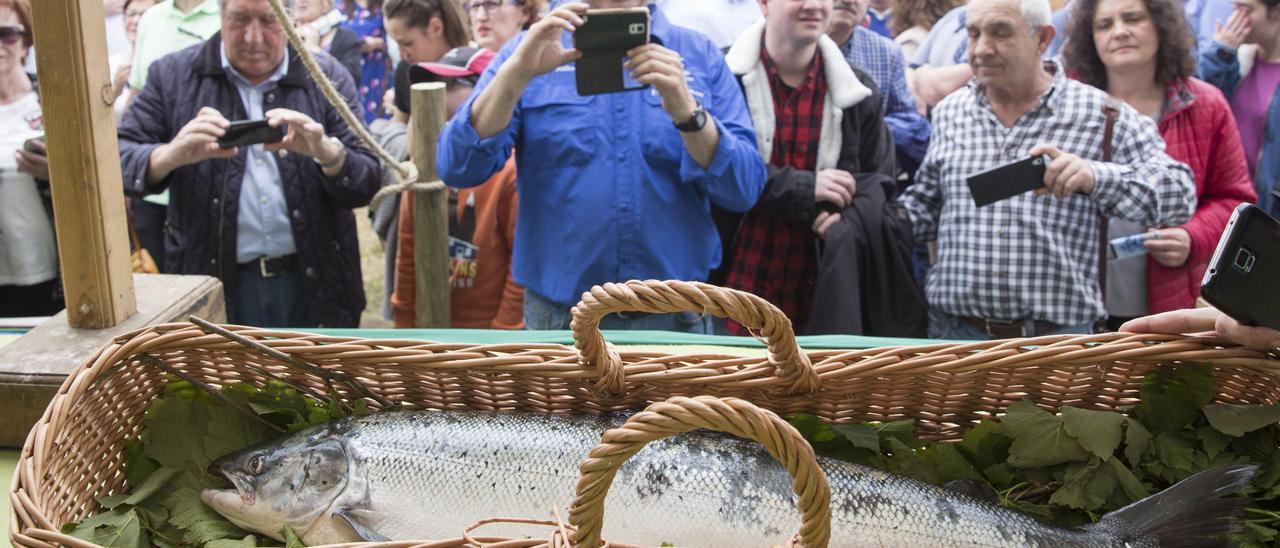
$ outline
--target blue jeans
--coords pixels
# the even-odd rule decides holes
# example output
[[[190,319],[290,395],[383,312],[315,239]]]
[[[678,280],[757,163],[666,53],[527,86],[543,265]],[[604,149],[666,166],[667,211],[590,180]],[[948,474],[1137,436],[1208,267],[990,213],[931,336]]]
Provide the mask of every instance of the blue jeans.
[[[234,309],[228,320],[232,323],[261,327],[309,327],[306,318],[306,309],[302,297],[302,273],[299,269],[264,278],[258,269],[238,269],[237,274],[237,285]]]
[[[928,336],[932,339],[965,340],[991,340],[991,336],[975,326],[963,321],[957,316],[949,314],[935,307],[930,307],[929,314]],[[1036,333],[1034,320],[1026,320],[1027,324],[1026,329],[1027,336],[1039,336],[1055,334],[1091,334],[1095,331],[1093,324],[1064,327],[1052,333]]]
[[[711,334],[714,317],[694,312],[682,312],[666,314],[650,314],[631,312],[622,312],[606,315],[601,319],[600,330],[657,330],[683,332],[699,334]],[[525,328],[529,330],[569,330],[572,318],[569,307],[550,300],[526,288],[524,299],[524,312]]]

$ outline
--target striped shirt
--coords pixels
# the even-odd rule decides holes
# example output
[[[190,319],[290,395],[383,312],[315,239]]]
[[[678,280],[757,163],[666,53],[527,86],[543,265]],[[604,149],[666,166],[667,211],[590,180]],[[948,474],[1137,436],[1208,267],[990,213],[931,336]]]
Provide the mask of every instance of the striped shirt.
[[[905,191],[902,201],[910,213],[917,239],[937,242],[938,256],[925,285],[930,305],[950,314],[997,320],[1042,320],[1066,326],[1085,325],[1106,316],[1098,285],[1099,214],[1118,217],[1149,226],[1181,225],[1189,219],[1197,201],[1190,169],[1169,157],[1154,122],[1125,105],[1114,127],[1113,163],[1101,163],[1106,93],[1081,83],[1066,79],[1057,63],[1046,62],[1045,68],[1054,74],[1051,85],[1032,108],[1007,129],[997,118],[976,80],[940,102],[934,112],[934,136],[914,184]],[[1042,142],[1090,160],[1096,182],[1091,195],[1076,194],[1064,200],[1028,192],[982,208],[975,207],[965,178],[982,171],[1027,157],[1029,150]]]

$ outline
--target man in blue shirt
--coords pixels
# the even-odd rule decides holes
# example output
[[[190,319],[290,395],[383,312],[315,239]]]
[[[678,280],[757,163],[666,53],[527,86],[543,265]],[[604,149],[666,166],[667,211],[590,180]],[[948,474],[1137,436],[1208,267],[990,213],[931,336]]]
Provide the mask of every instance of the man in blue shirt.
[[[899,169],[911,174],[922,160],[928,145],[931,129],[928,121],[919,112],[916,100],[907,84],[904,57],[899,45],[863,26],[868,12],[869,0],[837,0],[833,5],[831,25],[826,33],[840,48],[847,61],[868,74],[880,89],[885,122],[893,138]]]
[[[673,25],[651,5],[651,43],[629,51],[625,69],[645,90],[582,97],[576,92],[574,63],[582,54],[572,47],[572,32],[581,25],[587,8],[623,8],[647,6],[647,0],[597,0],[563,5],[504,47],[439,138],[437,166],[443,180],[452,186],[469,187],[484,183],[513,153],[517,154],[519,207],[513,270],[516,281],[526,287],[525,320],[529,329],[567,329],[571,306],[595,284],[645,278],[703,280],[722,259],[720,241],[710,213],[712,204],[731,211],[746,211],[755,204],[765,181],[765,166],[757,151],[754,130],[738,86],[713,41],[699,34]],[[711,320],[693,313],[680,315],[605,317],[603,328],[663,329],[708,332]]]

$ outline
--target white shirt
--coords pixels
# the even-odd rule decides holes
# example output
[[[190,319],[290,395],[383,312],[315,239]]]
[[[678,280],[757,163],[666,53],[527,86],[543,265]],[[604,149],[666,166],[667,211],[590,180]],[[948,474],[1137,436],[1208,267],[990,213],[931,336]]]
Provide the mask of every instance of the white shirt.
[[[742,33],[746,29],[763,18],[763,13],[757,0],[656,0],[656,4],[666,17],[675,25],[697,31],[711,38],[718,48],[724,49],[732,45]]]
[[[0,146],[0,285],[32,285],[55,279],[57,272],[56,245],[51,221],[42,204],[32,176],[18,171],[14,154],[27,139],[43,135],[43,122],[36,94],[33,92],[12,103],[0,106]]]

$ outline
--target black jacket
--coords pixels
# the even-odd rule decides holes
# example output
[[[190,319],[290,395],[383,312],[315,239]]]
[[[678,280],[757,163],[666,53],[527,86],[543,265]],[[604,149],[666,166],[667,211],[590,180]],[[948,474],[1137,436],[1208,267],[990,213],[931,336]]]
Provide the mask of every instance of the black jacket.
[[[356,33],[346,28],[338,27],[329,47],[329,54],[339,61],[352,77],[353,81],[358,88],[362,73],[362,41]],[[381,97],[375,98],[366,98],[366,102],[375,101],[381,105]]]
[[[146,85],[129,108],[118,130],[125,191],[135,196],[170,189],[170,203],[167,214],[165,272],[216,276],[225,284],[229,313],[233,313],[236,291],[236,244],[239,195],[245,172],[246,152],[230,159],[209,160],[177,169],[154,188],[145,184],[151,151],[169,141],[205,106],[215,108],[230,120],[245,119],[245,110],[238,91],[221,66],[221,38],[217,34],[204,43],[173,53],[151,64]],[[277,161],[304,279],[304,297],[309,325],[356,327],[365,304],[353,208],[365,206],[379,187],[380,167],[372,153],[364,147],[310,79],[295,52],[289,49],[289,71],[264,98],[264,110],[280,107],[302,112],[325,126],[327,134],[340,138],[348,150],[345,166],[335,178],[326,178],[314,159],[281,151]],[[352,77],[330,55],[316,54],[317,62],[358,116],[363,116]]]

